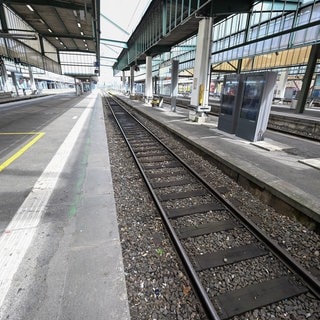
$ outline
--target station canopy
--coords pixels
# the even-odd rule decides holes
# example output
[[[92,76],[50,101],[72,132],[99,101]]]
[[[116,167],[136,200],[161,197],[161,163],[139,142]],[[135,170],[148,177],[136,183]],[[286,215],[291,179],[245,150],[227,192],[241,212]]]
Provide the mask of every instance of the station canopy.
[[[52,0],[48,1],[38,0],[31,0],[27,2],[18,0],[4,0],[3,3],[5,5],[29,25],[34,29],[36,36],[47,41],[56,49],[58,56],[58,62],[60,63],[63,74],[81,79],[95,78],[99,76],[100,56],[100,50],[99,46],[100,36],[100,0]],[[15,29],[15,33],[23,33],[24,30]]]

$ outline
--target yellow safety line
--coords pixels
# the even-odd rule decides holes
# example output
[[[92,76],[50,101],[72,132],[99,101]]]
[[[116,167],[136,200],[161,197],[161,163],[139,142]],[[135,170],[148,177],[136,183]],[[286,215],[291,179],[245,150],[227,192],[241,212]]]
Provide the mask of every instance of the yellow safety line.
[[[36,135],[30,142],[25,145],[20,149],[13,155],[11,157],[1,164],[0,165],[0,172],[2,171],[18,158],[25,152],[35,143],[41,138],[44,136],[45,132],[27,132],[23,133],[0,133],[0,135],[22,135],[20,134],[27,135]]]

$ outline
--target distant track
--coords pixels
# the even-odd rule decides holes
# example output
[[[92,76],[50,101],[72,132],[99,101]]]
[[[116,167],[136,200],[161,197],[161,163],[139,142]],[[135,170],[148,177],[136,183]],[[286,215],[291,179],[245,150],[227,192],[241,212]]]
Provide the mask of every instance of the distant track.
[[[267,129],[273,131],[279,132],[317,142],[320,141],[320,137],[318,132],[314,127],[314,122],[312,126],[311,124],[303,126],[301,121],[291,119],[289,123],[291,125],[287,125],[288,120],[284,121],[283,120],[277,121],[272,121],[272,115],[270,115]],[[219,116],[220,108],[220,102],[216,100],[210,100],[209,103],[211,107],[211,111],[206,113],[213,116]],[[186,98],[179,98],[176,103],[177,107],[186,109],[193,110],[195,108],[190,106],[190,99]],[[164,97],[164,102],[170,104],[171,102],[171,97]],[[315,114],[320,114],[320,108],[319,110],[315,110]],[[296,123],[294,122],[299,121]],[[293,110],[290,111],[293,112]]]

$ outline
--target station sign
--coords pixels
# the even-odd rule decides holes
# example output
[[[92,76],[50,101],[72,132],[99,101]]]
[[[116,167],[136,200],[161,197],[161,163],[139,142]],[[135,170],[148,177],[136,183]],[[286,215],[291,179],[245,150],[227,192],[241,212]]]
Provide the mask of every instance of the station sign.
[[[211,110],[211,106],[207,105],[209,106],[205,106],[199,105],[201,106],[197,106],[196,111],[199,112],[210,112]]]

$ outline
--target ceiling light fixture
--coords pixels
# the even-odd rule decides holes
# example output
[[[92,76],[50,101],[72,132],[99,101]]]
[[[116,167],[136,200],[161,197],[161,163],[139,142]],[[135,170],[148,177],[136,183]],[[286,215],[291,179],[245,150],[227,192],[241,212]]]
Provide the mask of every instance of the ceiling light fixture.
[[[85,11],[84,10],[80,10],[79,12],[80,18],[81,20],[85,20]]]
[[[31,5],[26,5],[29,10],[33,12],[34,12],[34,10]]]
[[[51,34],[52,32],[52,31],[49,27],[48,30]]]
[[[79,28],[81,28],[81,24],[78,22],[77,24]]]

